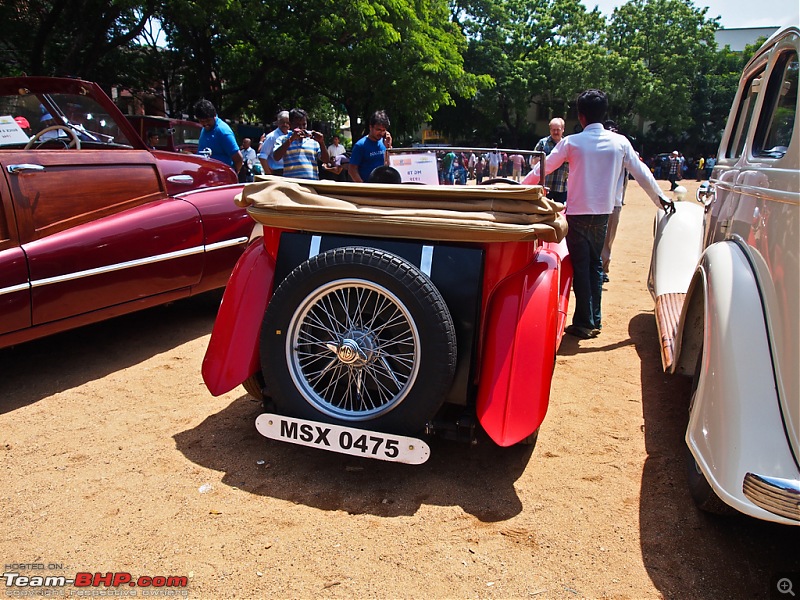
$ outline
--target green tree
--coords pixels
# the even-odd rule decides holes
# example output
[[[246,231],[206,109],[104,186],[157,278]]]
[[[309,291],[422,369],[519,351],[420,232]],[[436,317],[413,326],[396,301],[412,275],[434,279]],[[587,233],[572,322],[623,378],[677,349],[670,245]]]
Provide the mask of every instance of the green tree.
[[[602,40],[603,46],[617,57],[613,62],[615,68],[609,72],[608,91],[613,116],[633,130],[642,131],[645,122],[649,122],[654,134],[667,145],[687,142],[688,132],[698,117],[694,99],[706,89],[705,73],[715,61],[716,47],[714,33],[718,26],[717,21],[706,19],[707,8],[696,8],[690,0],[632,0],[614,11]],[[633,115],[639,116],[637,124],[630,121]]]
[[[0,40],[0,75],[53,75],[82,77],[107,82],[114,76],[110,57],[132,43],[140,34],[155,8],[155,0],[55,0],[51,1],[33,0],[13,0],[0,4],[0,20],[3,24],[3,34]]]
[[[601,34],[604,21],[598,11],[588,11],[576,0],[465,0],[455,6],[454,15],[469,41],[465,64],[470,72],[491,78],[494,84],[479,91],[473,103],[459,103],[463,117],[476,110],[483,118],[472,120],[460,118],[451,111],[443,111],[434,121],[435,127],[460,137],[482,138],[488,143],[503,141],[504,145],[518,146],[531,139],[534,133],[527,116],[531,106],[538,106],[552,116],[565,114],[569,102],[591,77],[594,65],[604,56],[593,44]],[[481,131],[470,131],[467,127],[476,122],[481,126]]]
[[[354,137],[363,132],[368,116],[377,108],[388,109],[397,133],[413,130],[439,107],[452,103],[454,94],[473,95],[479,78],[464,72],[463,63],[464,35],[449,21],[447,0],[356,0],[342,3],[334,0],[302,0],[289,6],[282,3],[249,1],[220,3],[208,0],[177,0],[163,5],[159,13],[169,44],[181,54],[185,63],[193,65],[193,76],[183,84],[197,96],[206,96],[230,115],[250,115],[270,122],[276,109],[301,106],[314,115],[346,112],[354,128]]]
[[[686,137],[689,153],[708,155],[716,152],[725,127],[729,111],[737,89],[742,69],[764,41],[763,38],[756,43],[748,46],[741,52],[731,51],[729,47],[722,48],[701,64],[697,75],[692,98],[692,113],[695,117],[686,129]]]

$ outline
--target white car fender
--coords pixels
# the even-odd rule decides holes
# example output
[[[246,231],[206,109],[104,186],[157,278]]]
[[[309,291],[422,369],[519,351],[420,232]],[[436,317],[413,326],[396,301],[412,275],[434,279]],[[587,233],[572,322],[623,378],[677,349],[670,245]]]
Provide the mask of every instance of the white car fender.
[[[715,492],[723,501],[739,511],[761,519],[789,524],[796,523],[758,507],[745,497],[742,490],[744,477],[748,472],[792,480],[800,480],[800,474],[784,435],[775,435],[784,430],[761,299],[753,270],[743,250],[732,240],[711,245],[705,252],[698,266],[688,303],[693,303],[695,294],[703,294],[703,352],[686,435],[686,442],[700,469]],[[692,336],[691,331],[680,331],[680,337]]]
[[[648,287],[654,299],[661,295],[669,293],[686,293],[702,252],[704,219],[704,206],[693,202],[675,202],[676,213],[668,215],[661,209],[656,215],[653,250],[648,281]]]

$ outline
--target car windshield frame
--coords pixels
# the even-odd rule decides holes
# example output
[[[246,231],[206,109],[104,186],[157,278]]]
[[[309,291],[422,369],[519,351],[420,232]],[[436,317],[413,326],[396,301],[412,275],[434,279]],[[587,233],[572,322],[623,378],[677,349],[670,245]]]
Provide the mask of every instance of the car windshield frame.
[[[0,78],[0,116],[8,116],[28,126],[21,128],[28,138],[40,133],[48,127],[57,126],[71,130],[80,140],[82,147],[101,148],[144,149],[144,145],[117,107],[97,85],[90,82],[61,78],[36,77]],[[56,129],[46,133],[40,140],[54,139],[65,142],[70,139],[68,132]],[[0,149],[21,148],[19,141],[0,141]]]

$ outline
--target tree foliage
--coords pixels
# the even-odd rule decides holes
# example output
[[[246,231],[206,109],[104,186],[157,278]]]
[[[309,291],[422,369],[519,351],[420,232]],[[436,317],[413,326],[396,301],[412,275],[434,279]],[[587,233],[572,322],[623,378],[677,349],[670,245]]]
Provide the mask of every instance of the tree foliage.
[[[717,48],[713,36],[719,24],[689,0],[631,0],[606,19],[596,10],[589,11],[577,0],[188,0],[11,0],[0,4],[4,32],[0,44],[0,75],[70,75],[165,98],[169,114],[191,113],[192,103],[202,96],[212,100],[224,117],[251,122],[271,122],[277,110],[300,106],[309,111],[315,121],[349,117],[356,138],[364,131],[369,114],[382,107],[389,112],[396,137],[410,136],[425,121],[457,141],[527,147],[546,131],[535,131],[534,121],[573,114],[575,97],[590,86],[608,91],[611,116],[650,146],[676,144],[709,152],[718,140],[743,64],[755,48],[741,54]]]
[[[413,130],[441,106],[453,103],[453,94],[473,95],[479,77],[467,73],[463,67],[464,38],[448,18],[448,6],[444,0],[355,0],[343,3],[332,0],[304,0],[288,6],[278,3],[245,2],[233,3],[222,12],[217,2],[180,0],[167,4],[159,13],[171,45],[184,51],[186,62],[195,65],[195,90],[237,114],[254,114],[268,122],[277,109],[301,105],[312,113],[326,105],[349,116],[352,124],[365,123],[369,114],[380,107],[388,110],[398,130]]]
[[[111,75],[108,71],[108,56],[130,45],[142,32],[155,7],[155,0],[57,0],[53,1],[33,0],[13,0],[0,4],[0,20],[3,24],[3,34],[0,40],[0,75],[67,75],[93,78],[99,80]]]
[[[589,12],[576,0],[463,0],[455,6],[454,15],[469,42],[466,60],[468,70],[491,78],[492,85],[479,90],[471,107],[484,117],[476,122],[483,130],[464,131],[472,123],[452,111],[444,113],[434,124],[439,128],[452,134],[483,138],[508,145],[520,145],[533,134],[528,118],[531,106],[540,105],[545,112],[558,114],[566,110],[568,99],[574,95],[573,90],[587,82],[598,51],[593,45],[600,35],[604,21],[597,10]],[[469,104],[459,103],[465,110]]]

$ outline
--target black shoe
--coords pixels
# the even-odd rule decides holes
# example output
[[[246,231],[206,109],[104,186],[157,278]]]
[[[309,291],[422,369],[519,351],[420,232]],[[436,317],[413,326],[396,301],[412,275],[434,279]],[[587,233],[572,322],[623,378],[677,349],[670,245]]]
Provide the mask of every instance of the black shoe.
[[[609,278],[607,274],[605,273],[604,272],[603,279],[603,283],[607,283],[609,282]]]
[[[599,336],[601,332],[601,329],[597,328],[593,329],[591,329],[589,333],[590,335],[590,337],[594,338]]]
[[[580,339],[589,339],[596,336],[597,334],[592,335],[594,331],[600,331],[586,328],[572,324],[565,328],[565,333],[576,337]]]

